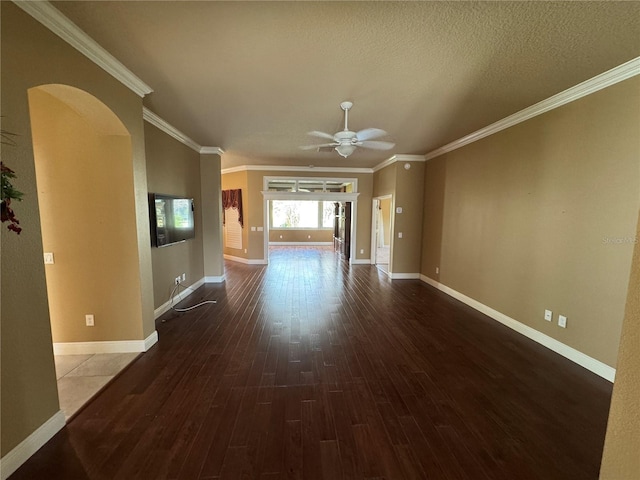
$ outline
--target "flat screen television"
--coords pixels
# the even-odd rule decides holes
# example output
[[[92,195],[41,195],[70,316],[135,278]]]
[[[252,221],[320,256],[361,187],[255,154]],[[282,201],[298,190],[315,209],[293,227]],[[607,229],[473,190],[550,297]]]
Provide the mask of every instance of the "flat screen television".
[[[194,220],[194,208],[193,199],[190,198],[154,193],[149,194],[150,210],[151,240],[153,246],[158,247],[166,246],[185,241],[195,237]]]

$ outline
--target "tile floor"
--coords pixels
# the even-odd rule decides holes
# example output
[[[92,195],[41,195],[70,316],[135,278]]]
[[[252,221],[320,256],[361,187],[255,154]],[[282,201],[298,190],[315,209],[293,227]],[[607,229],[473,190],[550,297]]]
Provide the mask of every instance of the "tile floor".
[[[64,413],[67,420],[86,403],[103,387],[140,354],[138,353],[119,353],[114,354],[66,355],[55,355],[55,363],[60,406]]]

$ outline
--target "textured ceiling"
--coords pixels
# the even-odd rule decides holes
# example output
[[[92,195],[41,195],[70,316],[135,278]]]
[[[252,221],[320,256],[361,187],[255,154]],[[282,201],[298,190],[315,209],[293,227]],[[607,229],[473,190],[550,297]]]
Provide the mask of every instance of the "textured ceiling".
[[[223,168],[244,164],[263,164],[371,167],[395,154],[424,154],[640,55],[640,2],[341,2],[75,1],[50,2],[154,89],[144,100],[145,106],[203,146],[223,147]],[[298,146],[323,142],[305,134],[316,129],[331,133],[342,129],[342,112],[338,104],[345,99],[355,103],[348,123],[353,131],[373,126],[388,131],[396,146],[392,151],[359,150],[346,160],[334,153],[301,152]]]

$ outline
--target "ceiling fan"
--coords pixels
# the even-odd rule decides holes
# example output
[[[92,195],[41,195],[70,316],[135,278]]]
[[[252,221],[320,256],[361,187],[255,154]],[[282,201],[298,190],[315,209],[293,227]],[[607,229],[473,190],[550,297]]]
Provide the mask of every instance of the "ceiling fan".
[[[321,147],[334,147],[338,154],[346,158],[354,152],[357,147],[361,147],[379,150],[388,150],[394,147],[394,143],[386,141],[374,141],[373,139],[379,138],[388,135],[386,131],[376,128],[369,128],[361,130],[357,132],[350,131],[348,127],[348,113],[354,103],[347,101],[343,101],[340,105],[344,111],[345,121],[344,130],[336,133],[332,135],[324,132],[316,131],[307,132],[309,135],[332,140],[332,142],[323,144],[303,146],[299,148],[306,150],[310,150],[317,149]]]

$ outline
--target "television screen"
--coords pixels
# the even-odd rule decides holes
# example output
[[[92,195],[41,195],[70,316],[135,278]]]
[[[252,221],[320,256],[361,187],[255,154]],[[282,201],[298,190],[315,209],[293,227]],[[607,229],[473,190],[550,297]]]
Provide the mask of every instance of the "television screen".
[[[150,211],[151,237],[153,245],[157,247],[165,246],[184,241],[195,237],[193,199],[161,194],[150,194]]]

